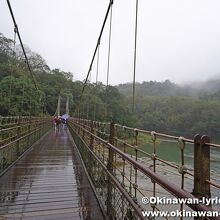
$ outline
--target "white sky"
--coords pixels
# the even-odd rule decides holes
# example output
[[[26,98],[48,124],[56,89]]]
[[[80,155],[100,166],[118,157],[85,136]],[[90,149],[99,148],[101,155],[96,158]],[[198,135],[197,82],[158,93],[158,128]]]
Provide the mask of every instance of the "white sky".
[[[220,0],[139,0],[139,20],[137,54],[137,82],[153,80],[162,81],[168,79],[178,83],[187,81],[204,80],[211,77],[220,76]],[[84,79],[87,73],[108,4],[110,0],[14,0],[10,0],[23,41],[32,50],[43,56],[51,68],[59,68],[65,71],[71,71],[74,75],[74,79]],[[135,0],[115,0],[113,8],[112,41],[110,71],[110,84],[117,84],[132,81],[133,76],[134,27],[135,19]],[[6,0],[0,0],[0,30],[6,37],[13,38],[13,25],[7,5]],[[99,76],[99,80],[106,82],[107,62],[108,34],[109,25],[107,25],[101,42]],[[92,73],[92,80],[95,80],[96,65],[94,65]]]

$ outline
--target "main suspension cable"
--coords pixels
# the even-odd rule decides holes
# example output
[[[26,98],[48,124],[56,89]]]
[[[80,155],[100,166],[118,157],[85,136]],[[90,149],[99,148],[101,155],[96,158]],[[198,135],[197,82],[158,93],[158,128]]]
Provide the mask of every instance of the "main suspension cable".
[[[13,21],[15,29],[16,29],[16,32],[18,36],[20,43],[25,59],[25,61],[27,65],[31,76],[34,83],[35,88],[38,92],[40,96],[39,90],[36,83],[34,75],[30,66],[29,61],[26,54],[22,41],[19,31],[18,26],[15,19],[12,9],[11,5],[9,0],[7,0],[8,7]]]
[[[101,41],[101,39],[106,23],[110,10],[113,4],[113,0],[110,0],[104,20],[102,26],[97,42],[94,53],[93,54],[93,55],[89,68],[86,78],[84,82],[80,97],[80,99],[78,107],[78,109],[81,104],[82,100],[82,98],[84,93],[85,87],[86,87],[89,76],[92,69],[93,64],[98,48]]]
[[[100,43],[98,46],[97,59],[97,61],[96,68],[97,66],[96,71],[96,87],[98,82],[99,66],[99,57],[100,47]]]

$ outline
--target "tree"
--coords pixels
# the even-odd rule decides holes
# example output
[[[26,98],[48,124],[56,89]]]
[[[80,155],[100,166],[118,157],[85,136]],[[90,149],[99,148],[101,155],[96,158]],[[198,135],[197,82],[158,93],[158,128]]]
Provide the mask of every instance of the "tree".
[[[38,115],[41,113],[42,107],[42,102],[41,97],[43,96],[42,92],[36,91],[36,90],[33,84],[29,78],[25,76],[23,76],[16,78],[12,76],[6,76],[0,83],[0,89],[1,97],[2,97],[0,101],[0,114],[3,115]]]

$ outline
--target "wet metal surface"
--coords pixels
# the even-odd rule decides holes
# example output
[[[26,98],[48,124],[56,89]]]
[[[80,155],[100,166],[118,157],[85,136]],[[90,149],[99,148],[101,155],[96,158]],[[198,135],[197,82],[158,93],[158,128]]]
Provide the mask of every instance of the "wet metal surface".
[[[59,131],[52,131],[42,140],[37,144],[0,179],[0,219],[32,219],[36,220],[40,219],[44,220],[51,219],[55,220],[58,219],[64,219],[87,220],[91,219],[98,220],[104,219],[94,194],[92,190],[82,165],[75,148],[72,143],[68,130],[63,130]]]

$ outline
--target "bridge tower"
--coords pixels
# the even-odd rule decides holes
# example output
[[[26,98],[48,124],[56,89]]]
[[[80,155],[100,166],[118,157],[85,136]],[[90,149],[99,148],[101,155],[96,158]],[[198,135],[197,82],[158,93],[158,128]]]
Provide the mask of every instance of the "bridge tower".
[[[66,103],[66,114],[70,115],[69,114],[69,96],[67,96]]]
[[[59,116],[60,114],[60,106],[61,100],[61,96],[59,94],[57,107],[57,112],[56,111],[55,115]],[[57,114],[56,114],[56,113],[57,113]]]
[[[69,116],[69,99],[70,101],[68,94],[66,97],[62,97],[60,94],[58,97],[57,107],[56,111],[54,115],[59,116],[64,114],[68,114]]]

